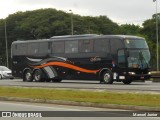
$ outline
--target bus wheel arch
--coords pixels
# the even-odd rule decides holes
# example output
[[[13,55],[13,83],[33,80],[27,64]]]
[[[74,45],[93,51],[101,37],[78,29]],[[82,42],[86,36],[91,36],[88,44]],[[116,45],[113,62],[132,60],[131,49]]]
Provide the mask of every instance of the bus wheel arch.
[[[29,68],[25,68],[23,72],[23,81],[26,82],[32,82],[33,81],[32,74],[32,70]]]
[[[101,83],[110,84],[114,83],[113,82],[113,74],[111,70],[107,68],[102,69],[99,73],[100,79],[100,81]]]

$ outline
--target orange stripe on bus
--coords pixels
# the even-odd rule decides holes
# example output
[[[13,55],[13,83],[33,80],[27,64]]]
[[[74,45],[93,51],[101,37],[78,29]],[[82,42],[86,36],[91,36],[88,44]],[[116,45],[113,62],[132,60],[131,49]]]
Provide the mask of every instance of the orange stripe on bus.
[[[33,66],[31,67],[37,68],[41,68],[49,66],[53,66],[51,65],[56,66],[64,67],[68,68],[82,72],[89,73],[96,73],[100,70],[89,70],[82,68],[80,68],[80,67],[69,64],[61,62],[48,62],[50,63],[43,64],[39,66]]]

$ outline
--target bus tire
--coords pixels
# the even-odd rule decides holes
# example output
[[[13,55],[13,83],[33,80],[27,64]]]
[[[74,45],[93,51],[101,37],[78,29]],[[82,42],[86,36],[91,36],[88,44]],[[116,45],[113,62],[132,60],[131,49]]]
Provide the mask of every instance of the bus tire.
[[[113,82],[112,72],[108,70],[106,72],[105,70],[102,74],[101,81],[99,82],[106,84],[112,84]]]
[[[0,75],[0,80],[4,79],[3,78],[1,74]]]
[[[129,84],[133,81],[129,79],[127,80],[121,81],[125,84]]]
[[[39,69],[38,69],[34,71],[33,74],[33,80],[36,82],[42,82],[42,71]]]
[[[58,83],[62,81],[62,79],[52,79],[52,81]]]
[[[32,77],[32,73],[30,69],[26,70],[23,74],[23,81],[26,82],[32,82],[33,81]]]

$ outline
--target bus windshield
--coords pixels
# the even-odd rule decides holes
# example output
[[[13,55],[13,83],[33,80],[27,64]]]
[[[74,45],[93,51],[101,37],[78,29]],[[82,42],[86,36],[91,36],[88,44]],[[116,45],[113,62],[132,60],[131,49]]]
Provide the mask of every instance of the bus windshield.
[[[145,50],[143,49],[137,50],[129,49],[128,52],[129,50],[128,64],[129,62],[128,67],[133,68],[139,68],[144,69],[145,68],[149,68],[150,55],[149,50]]]
[[[150,54],[147,43],[146,42],[144,39],[125,39],[125,45],[128,50],[129,54],[129,57],[127,58],[128,62],[128,67],[131,68],[139,68],[143,69],[145,68],[149,68]]]
[[[143,39],[125,39],[125,44],[126,48],[148,48],[148,46],[145,40]]]

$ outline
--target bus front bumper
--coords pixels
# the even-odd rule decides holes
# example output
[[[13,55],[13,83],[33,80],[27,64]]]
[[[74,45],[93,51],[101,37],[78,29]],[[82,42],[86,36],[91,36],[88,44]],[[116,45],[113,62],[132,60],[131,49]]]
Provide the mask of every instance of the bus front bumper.
[[[147,80],[151,78],[151,75],[147,74],[140,74],[136,75],[138,74],[132,75],[134,74],[129,74],[128,77],[129,79],[136,80]]]

